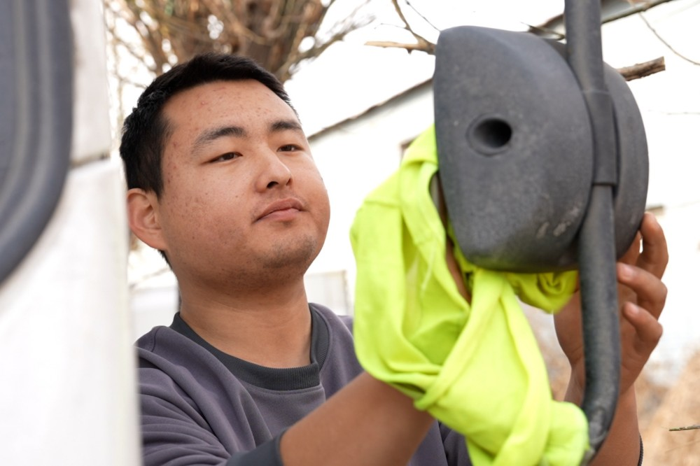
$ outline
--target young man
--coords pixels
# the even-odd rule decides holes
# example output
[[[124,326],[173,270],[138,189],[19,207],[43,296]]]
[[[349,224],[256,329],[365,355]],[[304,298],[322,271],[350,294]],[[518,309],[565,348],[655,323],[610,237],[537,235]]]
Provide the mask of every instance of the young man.
[[[362,372],[354,353],[351,333],[346,323],[324,307],[307,303],[302,277],[324,243],[330,212],[326,191],[298,119],[279,81],[246,58],[212,54],[195,58],[156,79],[141,96],[138,106],[126,121],[121,151],[126,166],[128,214],[131,230],[147,244],[163,252],[179,281],[182,303],[171,327],[158,327],[139,340],[141,406],[145,465],[214,465],[469,465],[463,438],[416,410],[407,396]],[[642,226],[644,253],[629,252],[619,270],[619,283],[632,291],[621,308],[623,329],[623,374],[620,403],[611,433],[595,464],[638,465],[640,449],[633,384],[662,332],[657,320],[663,306],[666,291],[660,279],[667,261],[665,237],[652,216],[646,216]],[[583,365],[577,304],[575,299],[557,320],[561,343],[573,367],[569,398],[578,403],[583,385]]]

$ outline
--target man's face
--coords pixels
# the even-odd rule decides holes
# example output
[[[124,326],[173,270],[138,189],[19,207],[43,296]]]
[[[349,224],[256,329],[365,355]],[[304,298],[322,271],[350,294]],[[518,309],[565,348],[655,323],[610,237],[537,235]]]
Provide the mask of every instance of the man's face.
[[[162,163],[164,190],[158,202],[157,214],[167,255],[179,280],[205,281],[210,284],[242,281],[254,286],[270,279],[300,278],[321,249],[327,230],[330,212],[327,193],[296,115],[288,105],[261,83],[253,80],[210,83],[193,88],[173,97],[162,110],[171,129],[170,136],[165,142]]]

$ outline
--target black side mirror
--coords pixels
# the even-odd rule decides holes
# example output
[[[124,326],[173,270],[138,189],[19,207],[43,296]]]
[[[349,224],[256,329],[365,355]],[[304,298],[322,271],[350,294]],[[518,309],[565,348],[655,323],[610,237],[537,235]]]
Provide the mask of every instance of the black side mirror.
[[[477,265],[494,270],[533,272],[573,269],[578,266],[577,247],[579,233],[588,204],[594,176],[593,131],[585,100],[576,78],[566,60],[566,46],[530,34],[474,27],[458,27],[442,32],[437,45],[434,84],[436,130],[441,182],[448,210],[460,248],[467,258]],[[617,186],[614,192],[615,245],[618,258],[626,251],[635,235],[644,212],[648,180],[647,146],[642,119],[631,92],[620,74],[606,64],[604,77],[613,101],[617,139]]]
[[[526,34],[463,26],[442,32],[436,50],[436,69],[434,79],[435,116],[440,182],[458,245],[467,259],[484,268],[521,272],[553,271],[579,268],[580,274],[586,385],[582,407],[589,422],[590,450],[584,459],[584,465],[595,455],[606,438],[617,404],[620,375],[620,352],[615,260],[630,247],[643,217],[648,183],[647,145],[641,116],[629,88],[616,71],[602,62],[599,1],[566,0],[567,46],[550,42]]]

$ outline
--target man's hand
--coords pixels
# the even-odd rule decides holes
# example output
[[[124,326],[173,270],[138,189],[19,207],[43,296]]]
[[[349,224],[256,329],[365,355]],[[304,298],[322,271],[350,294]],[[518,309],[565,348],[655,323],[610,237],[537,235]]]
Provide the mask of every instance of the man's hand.
[[[668,252],[664,233],[653,214],[646,213],[644,217],[637,237],[630,248],[617,264],[618,284],[618,293],[620,306],[621,356],[622,361],[620,391],[622,397],[633,385],[662,335],[662,328],[658,320],[665,303],[667,290],[661,280],[668,261]],[[571,365],[572,373],[569,394],[573,390],[575,401],[580,403],[585,380],[584,357],[581,324],[580,293],[577,293],[555,318],[555,324],[558,340]],[[640,244],[644,248],[640,254]]]
[[[668,261],[668,249],[663,231],[653,215],[647,212],[644,217],[638,234],[630,248],[617,264],[621,341],[621,371],[619,399],[612,425],[606,440],[594,459],[593,465],[637,465],[640,459],[640,442],[634,384],[661,336],[662,328],[658,320],[665,303],[667,290],[661,280]],[[578,292],[567,305],[554,319],[558,340],[571,365],[572,373],[566,397],[566,401],[581,403],[585,384],[585,370],[581,323],[580,295]],[[640,254],[640,245],[644,248]]]

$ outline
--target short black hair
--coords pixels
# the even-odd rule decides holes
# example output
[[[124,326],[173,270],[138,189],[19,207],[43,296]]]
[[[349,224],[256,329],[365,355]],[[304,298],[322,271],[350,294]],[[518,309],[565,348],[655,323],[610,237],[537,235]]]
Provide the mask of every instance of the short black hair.
[[[169,124],[162,114],[163,107],[174,95],[197,86],[217,81],[255,80],[266,86],[293,109],[288,95],[279,79],[249,58],[221,53],[209,53],[196,56],[189,61],[176,66],[154,80],[139,97],[137,105],[124,121],[120,151],[120,155],[124,163],[128,189],[139,188],[149,192],[154,192],[158,198],[163,193],[162,157],[165,140],[170,134]]]

